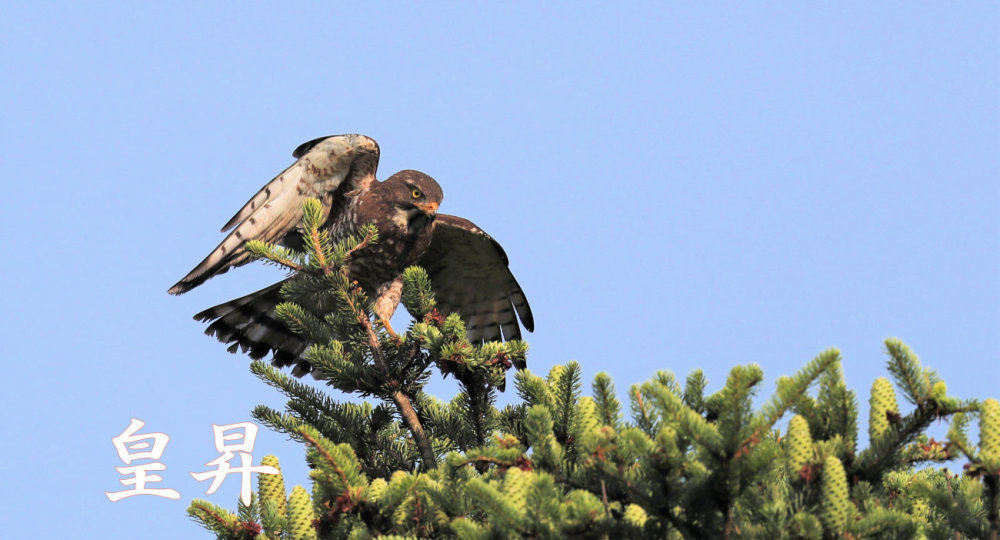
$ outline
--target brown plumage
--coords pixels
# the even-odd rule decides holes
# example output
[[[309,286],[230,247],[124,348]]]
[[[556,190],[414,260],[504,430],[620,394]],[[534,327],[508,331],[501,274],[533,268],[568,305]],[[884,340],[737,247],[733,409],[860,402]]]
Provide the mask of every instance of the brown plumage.
[[[521,338],[519,321],[530,332],[534,321],[527,300],[508,267],[508,258],[499,244],[469,220],[436,212],[444,195],[435,180],[419,171],[403,170],[380,183],[375,177],[380,149],[374,140],[362,135],[341,135],[316,139],[299,146],[293,154],[298,160],[265,186],[223,227],[223,232],[236,227],[212,253],[167,292],[180,295],[212,277],[251,260],[243,244],[253,238],[300,249],[301,204],[308,196],[323,200],[326,226],[335,242],[359,232],[361,226],[372,223],[379,229],[379,241],[352,256],[349,273],[375,300],[376,314],[388,321],[399,304],[403,270],[414,263],[427,269],[441,313],[458,312],[467,323],[469,338],[472,342]],[[311,369],[302,357],[306,344],[275,316],[274,307],[281,302],[280,282],[249,295],[210,308],[195,315],[196,320],[211,321],[206,333],[230,345],[229,352],[241,349],[257,360],[272,352],[275,366],[295,365],[293,373],[300,376]]]

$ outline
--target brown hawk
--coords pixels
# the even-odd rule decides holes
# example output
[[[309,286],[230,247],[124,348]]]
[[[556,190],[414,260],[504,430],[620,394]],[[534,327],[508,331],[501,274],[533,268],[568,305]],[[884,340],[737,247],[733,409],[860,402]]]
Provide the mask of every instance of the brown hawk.
[[[319,138],[300,145],[292,154],[296,161],[266,185],[229,220],[221,231],[233,230],[200,264],[167,291],[172,294],[182,294],[210,278],[251,261],[244,242],[255,239],[301,249],[302,202],[309,197],[319,198],[323,202],[325,224],[334,242],[359,233],[361,226],[374,223],[380,235],[377,242],[353,254],[349,262],[349,273],[375,301],[375,314],[388,322],[400,302],[403,270],[416,263],[428,272],[439,310],[444,314],[456,312],[465,320],[470,342],[520,338],[519,320],[528,331],[533,331],[533,318],[527,300],[509,268],[506,254],[495,240],[471,222],[459,217],[436,213],[444,194],[435,180],[419,171],[403,170],[380,182],[375,177],[379,156],[378,143],[363,135],[351,134]],[[231,345],[229,352],[241,349],[256,360],[273,351],[273,363],[278,366],[296,365],[293,373],[299,376],[311,370],[303,355],[307,344],[275,316],[274,307],[281,302],[280,282],[248,295],[210,308],[195,315],[196,320],[212,321],[205,333]]]

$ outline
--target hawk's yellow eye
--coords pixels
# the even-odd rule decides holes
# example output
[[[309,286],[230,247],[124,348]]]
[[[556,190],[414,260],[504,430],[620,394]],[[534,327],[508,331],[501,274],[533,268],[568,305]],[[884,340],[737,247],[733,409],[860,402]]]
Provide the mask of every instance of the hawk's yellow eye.
[[[422,193],[421,191],[417,189],[413,189],[411,193],[413,198],[417,199],[422,197]]]

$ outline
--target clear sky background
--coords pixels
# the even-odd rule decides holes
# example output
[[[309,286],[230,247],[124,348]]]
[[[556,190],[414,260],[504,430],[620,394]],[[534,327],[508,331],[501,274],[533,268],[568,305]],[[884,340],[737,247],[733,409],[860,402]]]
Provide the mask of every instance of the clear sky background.
[[[193,497],[235,509],[239,480],[232,476],[214,496],[188,475],[216,457],[210,425],[247,421],[254,404],[284,405],[282,397],[249,374],[246,357],[227,354],[190,315],[280,279],[281,270],[255,265],[230,272],[179,298],[165,291],[218,243],[218,229],[257,189],[291,162],[291,149],[316,136],[355,132],[371,135],[382,145],[381,178],[407,167],[436,177],[446,194],[441,211],[470,218],[502,243],[535,313],[529,367],[538,374],[573,359],[582,363],[587,384],[599,370],[611,373],[621,392],[664,368],[680,375],[701,367],[717,391],[734,364],[759,363],[768,377],[762,396],[768,397],[778,376],[792,373],[829,346],[841,348],[848,383],[857,393],[866,419],[869,384],[885,372],[884,338],[898,335],[947,381],[950,393],[961,398],[1000,397],[1000,93],[1000,7],[995,3],[644,3],[601,6],[574,3],[442,4],[431,6],[370,2],[301,4],[192,2],[183,5],[0,2],[0,156],[5,193],[0,214],[4,376],[0,387],[5,538],[212,538],[183,513]],[[110,503],[103,492],[122,489],[112,440],[134,417],[170,436],[161,485],[181,492],[179,502],[146,495]],[[262,428],[254,455],[278,454],[292,484],[307,484],[302,447]],[[446,400],[456,390],[450,381],[431,388]]]

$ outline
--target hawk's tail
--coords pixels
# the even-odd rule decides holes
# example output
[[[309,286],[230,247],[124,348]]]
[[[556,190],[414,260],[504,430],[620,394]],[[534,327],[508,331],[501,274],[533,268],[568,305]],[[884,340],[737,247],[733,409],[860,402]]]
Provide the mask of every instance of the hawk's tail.
[[[234,353],[238,350],[245,352],[253,359],[260,359],[273,352],[272,363],[279,368],[294,364],[293,375],[300,377],[311,370],[311,365],[302,358],[307,344],[276,316],[275,307],[284,301],[280,294],[282,281],[261,290],[207,309],[193,316],[198,321],[212,321],[204,333],[217,338],[222,343],[231,344],[227,351]]]

